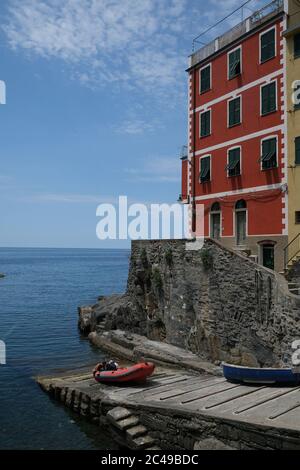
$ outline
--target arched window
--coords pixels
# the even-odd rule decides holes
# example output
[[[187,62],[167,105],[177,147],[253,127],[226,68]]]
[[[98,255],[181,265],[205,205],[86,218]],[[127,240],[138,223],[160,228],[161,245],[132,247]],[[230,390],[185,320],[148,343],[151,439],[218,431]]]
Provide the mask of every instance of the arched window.
[[[220,204],[217,202],[216,202],[212,204],[211,208],[211,212],[220,212],[221,210]]]
[[[217,202],[216,202],[212,204],[210,212],[211,212],[210,217],[210,234],[211,238],[216,239],[220,239],[221,231],[221,208],[219,203]]]
[[[245,209],[247,208],[247,205],[245,200],[241,200],[237,201],[235,206],[236,210]]]
[[[241,246],[245,245],[246,241],[247,233],[247,204],[245,200],[238,200],[235,205],[235,211],[236,233],[236,240],[237,246]]]

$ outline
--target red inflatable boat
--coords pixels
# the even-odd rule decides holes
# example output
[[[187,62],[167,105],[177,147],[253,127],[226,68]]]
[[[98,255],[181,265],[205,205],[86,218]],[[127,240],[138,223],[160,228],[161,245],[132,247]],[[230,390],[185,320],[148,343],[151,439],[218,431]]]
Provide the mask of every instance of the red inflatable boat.
[[[117,383],[138,382],[145,381],[153,372],[156,366],[152,363],[140,363],[133,366],[126,368],[121,368],[121,367],[114,371],[102,371],[96,372],[94,376],[96,381],[102,383]]]

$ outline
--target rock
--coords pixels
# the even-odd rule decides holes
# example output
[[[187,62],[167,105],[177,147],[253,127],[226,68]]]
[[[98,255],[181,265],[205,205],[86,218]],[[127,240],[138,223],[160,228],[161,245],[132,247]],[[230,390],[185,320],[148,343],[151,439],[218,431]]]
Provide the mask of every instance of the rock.
[[[289,292],[287,282],[282,276],[263,267],[237,252],[226,248],[216,241],[206,239],[204,248],[211,254],[214,263],[204,270],[201,250],[186,250],[185,240],[137,240],[133,241],[126,294],[100,298],[95,306],[81,308],[79,314],[79,327],[83,333],[95,332],[100,323],[99,332],[118,329],[131,332],[163,344],[170,344],[183,350],[188,350],[195,354],[199,363],[209,363],[217,361],[231,361],[236,364],[274,366],[280,362],[286,353],[290,354],[290,345],[297,334],[300,315],[300,296],[293,295]],[[135,347],[136,359],[144,354],[144,344]],[[150,352],[154,359],[159,360],[163,351]],[[166,261],[166,253],[172,253],[172,264],[168,265]],[[96,337],[92,335],[90,340],[97,341]],[[170,356],[167,352],[163,352],[164,357]]]
[[[235,449],[227,445],[226,445],[221,441],[215,438],[209,438],[199,441],[197,441],[194,445],[194,450],[235,450]]]
[[[109,420],[109,421],[114,422],[125,419],[131,416],[132,413],[127,409],[122,407],[116,407],[109,411],[108,411],[107,415],[106,415]]]
[[[126,433],[128,437],[132,439],[146,434],[147,433],[147,429],[142,425],[137,425],[133,427],[128,429],[127,429]]]
[[[142,449],[146,448],[155,444],[155,441],[151,436],[147,435],[146,436],[142,436],[134,439],[132,441],[133,447],[138,450],[138,449]]]
[[[253,354],[245,352],[243,353],[242,354],[241,365],[249,367],[259,367],[259,364],[256,358]]]
[[[6,276],[2,273],[0,273],[0,278],[4,278]]]
[[[127,430],[129,428],[136,426],[139,422],[139,421],[138,417],[134,416],[128,416],[130,417],[120,420],[116,421],[115,426],[119,429],[123,431]]]

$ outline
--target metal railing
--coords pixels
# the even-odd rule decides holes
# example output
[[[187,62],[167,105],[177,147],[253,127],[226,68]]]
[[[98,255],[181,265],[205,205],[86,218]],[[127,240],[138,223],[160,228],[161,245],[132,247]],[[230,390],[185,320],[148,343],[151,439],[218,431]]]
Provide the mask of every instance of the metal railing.
[[[273,0],[273,1],[254,13],[250,16],[242,21],[226,32],[208,43],[203,42],[203,37],[213,29],[218,26],[230,16],[235,13],[240,9],[242,11],[243,6],[236,10],[230,15],[207,29],[193,40],[193,52],[190,58],[190,66],[192,66],[208,57],[221,48],[237,39],[243,34],[253,29],[263,22],[284,10],[284,0]],[[203,46],[197,50],[196,49],[197,44],[203,44]]]
[[[300,252],[300,232],[284,249],[284,261],[285,269],[287,269],[289,264]]]

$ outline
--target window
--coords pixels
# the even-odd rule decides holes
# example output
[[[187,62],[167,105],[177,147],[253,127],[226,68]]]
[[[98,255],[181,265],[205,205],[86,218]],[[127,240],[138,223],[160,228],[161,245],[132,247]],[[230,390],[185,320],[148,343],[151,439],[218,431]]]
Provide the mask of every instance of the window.
[[[262,169],[265,170],[275,168],[277,165],[277,141],[276,137],[265,140],[263,141],[262,142],[262,155],[261,159],[262,165]]]
[[[211,122],[210,124],[211,116],[211,112],[210,110],[200,114],[200,137],[205,137],[210,135],[211,131]]]
[[[230,127],[241,123],[241,98],[239,97],[229,101],[228,108],[229,117],[228,118],[228,126]]]
[[[298,80],[294,82],[294,100],[295,98],[294,106],[294,110],[296,110],[300,109],[300,85]]]
[[[300,165],[300,137],[296,137],[295,140],[295,163],[296,165]]]
[[[228,164],[226,168],[228,173],[228,176],[231,177],[237,176],[241,174],[241,152],[240,148],[236,148],[234,149],[230,149],[228,153]]]
[[[200,182],[203,183],[209,181],[210,181],[211,175],[211,169],[210,171],[211,163],[211,158],[210,156],[206,156],[206,157],[201,158],[200,163]]]
[[[300,57],[300,33],[299,33],[294,36],[294,58],[296,58]]]
[[[221,208],[219,202],[214,202],[211,207],[210,226],[210,232],[211,238],[216,239],[220,239],[221,233]]]
[[[274,28],[261,35],[260,39],[261,51],[261,63],[262,63],[274,57],[276,53],[275,48],[275,28]]]
[[[273,82],[269,84],[261,87],[261,114],[264,115],[268,114],[275,111],[277,106],[276,103],[276,82]]]
[[[235,209],[235,215],[236,237],[236,242],[237,246],[241,246],[245,244],[246,240],[247,228],[247,205],[245,200],[240,200],[236,202]]]
[[[200,70],[200,93],[203,93],[211,89],[211,66],[209,65],[204,68]]]
[[[231,79],[241,74],[241,48],[238,48],[228,54],[228,78]]]
[[[300,224],[300,211],[296,211],[295,214],[295,224]]]

